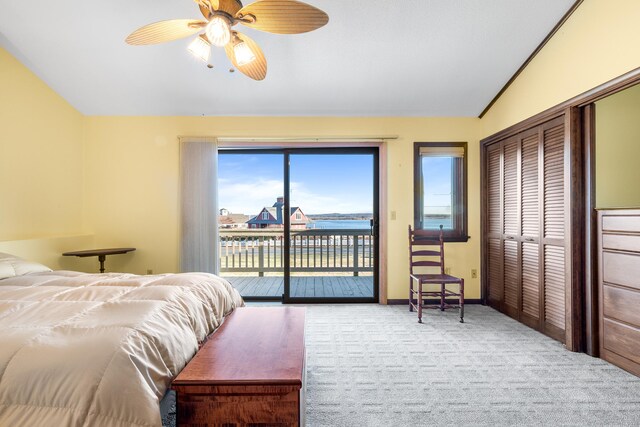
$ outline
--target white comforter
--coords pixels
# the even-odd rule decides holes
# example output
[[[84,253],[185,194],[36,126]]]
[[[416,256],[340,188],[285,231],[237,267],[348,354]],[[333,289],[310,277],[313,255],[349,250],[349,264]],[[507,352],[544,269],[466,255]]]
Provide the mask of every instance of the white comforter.
[[[199,343],[220,325],[224,316],[243,303],[239,294],[224,280],[213,275],[201,273],[188,273],[173,275],[139,276],[127,274],[88,274],[66,271],[53,271],[0,279],[0,426],[161,426],[159,403],[170,383],[197,351]]]

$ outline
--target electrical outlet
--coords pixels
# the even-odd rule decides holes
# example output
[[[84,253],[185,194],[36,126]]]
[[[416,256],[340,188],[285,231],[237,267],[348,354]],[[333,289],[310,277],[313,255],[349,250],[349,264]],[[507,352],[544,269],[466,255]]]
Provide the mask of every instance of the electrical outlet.
[[[390,214],[391,220],[396,220],[396,211],[391,211]]]
[[[153,270],[151,269],[147,269],[147,270],[146,274],[149,275],[153,274]]]
[[[445,274],[450,275],[451,273],[451,268],[449,267],[445,267]]]
[[[472,269],[471,272],[471,278],[477,278],[477,269]]]

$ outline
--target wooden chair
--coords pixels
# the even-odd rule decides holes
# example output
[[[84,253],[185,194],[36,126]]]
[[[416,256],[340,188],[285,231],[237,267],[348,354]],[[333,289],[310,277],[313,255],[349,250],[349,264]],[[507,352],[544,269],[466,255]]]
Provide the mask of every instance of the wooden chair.
[[[445,274],[443,229],[440,225],[439,240],[434,240],[431,233],[421,230],[414,230],[409,224],[410,278],[409,308],[412,313],[414,309],[418,311],[418,322],[422,324],[422,309],[439,309],[443,311],[448,308],[459,308],[460,322],[464,324],[464,279]],[[440,274],[420,274],[413,271],[418,267],[440,268]],[[423,285],[440,284],[440,291],[423,291]],[[425,298],[439,297],[439,304],[425,304]],[[446,302],[446,297],[458,297],[459,304],[450,304]],[[457,293],[446,287],[447,284],[455,284],[460,287]]]

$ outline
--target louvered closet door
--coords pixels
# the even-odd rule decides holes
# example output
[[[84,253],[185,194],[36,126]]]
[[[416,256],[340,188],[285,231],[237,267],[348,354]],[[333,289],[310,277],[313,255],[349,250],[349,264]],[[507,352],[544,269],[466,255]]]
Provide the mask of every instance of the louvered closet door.
[[[491,145],[487,150],[486,166],[487,188],[488,193],[487,198],[488,201],[487,206],[488,211],[487,222],[488,232],[486,246],[487,259],[488,302],[492,307],[500,309],[503,299],[504,290],[503,286],[502,261],[502,232],[503,228],[502,221],[502,193],[501,188],[502,184],[501,171],[502,154],[501,143]]]
[[[543,200],[543,272],[543,326],[546,333],[559,340],[564,341],[565,332],[565,285],[566,281],[565,266],[565,250],[564,246],[565,232],[565,159],[564,123],[560,119],[543,126],[543,169],[544,173],[543,182],[544,193]]]
[[[540,217],[539,213],[540,205],[539,167],[540,149],[540,131],[536,128],[523,134],[521,141],[521,210],[522,214],[521,223],[522,240],[521,255],[521,312],[520,319],[530,326],[538,328],[540,317],[540,260],[539,249]]]
[[[565,264],[565,240],[571,237],[567,231],[568,223],[565,212],[565,201],[569,191],[566,187],[568,172],[565,168],[569,153],[565,145],[564,117],[560,117],[513,136],[486,146],[486,198],[485,211],[487,231],[484,246],[488,282],[489,304],[504,313],[560,341],[565,342],[565,292],[568,274]]]
[[[504,225],[503,230],[504,237],[503,248],[503,276],[504,288],[503,311],[513,317],[518,317],[519,297],[519,274],[518,259],[519,217],[518,176],[518,140],[514,138],[506,141],[503,150],[504,155],[503,208]]]

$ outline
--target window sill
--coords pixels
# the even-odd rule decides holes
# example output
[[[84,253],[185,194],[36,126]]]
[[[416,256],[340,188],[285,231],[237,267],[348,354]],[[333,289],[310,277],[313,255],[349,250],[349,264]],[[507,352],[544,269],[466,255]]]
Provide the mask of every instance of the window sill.
[[[445,241],[443,242],[467,242],[470,238],[470,236],[463,236],[451,237],[447,237],[445,236],[443,240]]]
[[[467,242],[470,238],[470,236],[447,236],[446,233],[443,237],[443,241],[446,243],[447,242]],[[428,239],[439,240],[439,235],[440,237],[439,231],[435,231],[432,235],[428,237]]]

